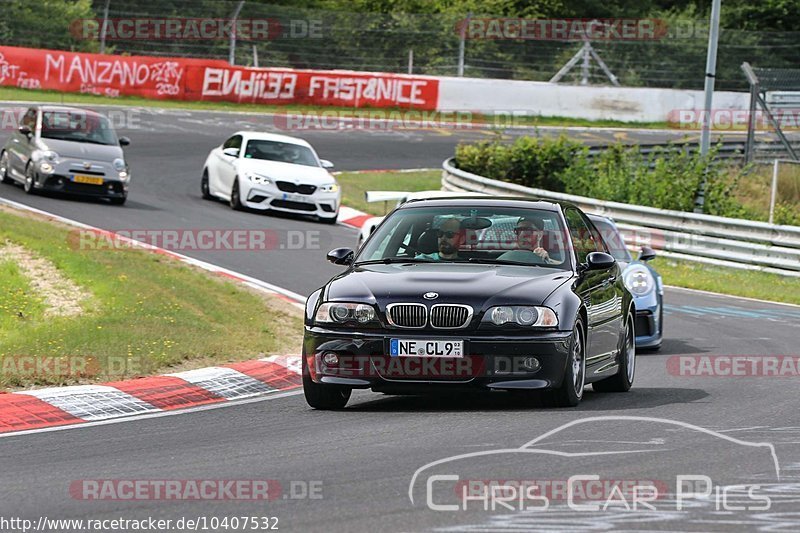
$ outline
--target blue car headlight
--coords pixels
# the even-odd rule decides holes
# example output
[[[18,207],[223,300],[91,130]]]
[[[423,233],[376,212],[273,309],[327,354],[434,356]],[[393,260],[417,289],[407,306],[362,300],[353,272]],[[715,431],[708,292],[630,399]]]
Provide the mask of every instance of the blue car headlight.
[[[651,293],[655,288],[655,280],[649,269],[642,265],[633,265],[624,272],[623,280],[625,285],[634,296],[645,296]]]

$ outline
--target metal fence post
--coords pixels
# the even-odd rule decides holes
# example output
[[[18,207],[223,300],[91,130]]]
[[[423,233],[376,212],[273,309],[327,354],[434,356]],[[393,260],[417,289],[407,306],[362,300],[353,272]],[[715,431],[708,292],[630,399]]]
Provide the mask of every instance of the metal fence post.
[[[238,4],[232,16],[232,21],[230,37],[229,54],[229,65],[235,65],[236,32],[237,20],[240,12],[245,2],[244,0],[241,0]]]
[[[778,180],[779,166],[779,160],[775,158],[773,165],[773,174],[772,179],[770,200],[769,221],[770,225],[774,223],[774,213],[776,200]]]
[[[473,13],[468,13],[467,17],[461,29],[460,36],[459,48],[458,57],[458,66],[457,77],[464,77],[465,57],[465,45],[467,28],[470,22],[471,17]]]
[[[106,0],[104,5],[103,20],[101,29],[100,40],[100,52],[101,54],[105,53],[106,39],[107,30],[108,24],[108,16],[110,4],[110,0]]]

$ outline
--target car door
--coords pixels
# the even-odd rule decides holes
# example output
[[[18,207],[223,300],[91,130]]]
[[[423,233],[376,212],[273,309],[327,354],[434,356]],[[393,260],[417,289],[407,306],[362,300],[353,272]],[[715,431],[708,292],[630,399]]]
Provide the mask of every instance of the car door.
[[[225,197],[229,197],[232,189],[234,179],[236,175],[236,163],[239,158],[224,154],[224,150],[230,148],[236,148],[241,154],[242,139],[242,135],[234,135],[224,142],[220,150],[216,150],[216,175],[217,179],[213,190]]]
[[[581,276],[577,290],[587,310],[588,332],[586,341],[587,377],[595,373],[602,372],[614,364],[619,334],[618,303],[615,292],[616,267],[608,271],[586,271]],[[564,212],[578,264],[584,264],[589,253],[606,250],[592,232],[588,221],[579,210],[569,207]]]
[[[13,133],[8,147],[9,157],[9,166],[11,170],[11,174],[21,178],[24,176],[25,170],[32,153],[34,145],[34,138],[36,131],[37,120],[38,114],[37,109],[32,107],[27,110],[20,123],[20,126],[27,126],[33,132],[29,135],[22,134],[18,129]]]

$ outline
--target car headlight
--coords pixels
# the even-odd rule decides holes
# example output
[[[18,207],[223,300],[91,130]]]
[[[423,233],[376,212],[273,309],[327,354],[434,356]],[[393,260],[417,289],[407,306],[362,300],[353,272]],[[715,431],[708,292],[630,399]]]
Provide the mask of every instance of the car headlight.
[[[112,164],[115,170],[120,173],[127,170],[127,166],[124,160],[120,158],[118,158],[113,160]]]
[[[488,322],[498,326],[510,324],[527,327],[554,327],[558,326],[558,320],[554,311],[548,307],[536,306],[497,306],[488,309],[483,318],[483,322]]]
[[[245,175],[250,182],[262,185],[268,185],[272,184],[272,179],[264,175],[252,172],[246,172]]]
[[[633,265],[626,270],[623,277],[624,284],[633,295],[638,296],[644,296],[652,292],[655,286],[655,281],[649,269],[642,265]]]
[[[46,161],[41,161],[39,164],[39,170],[43,173],[50,174],[50,173],[54,172],[55,168],[52,164]]]
[[[51,163],[55,163],[58,162],[59,156],[58,152],[52,151],[45,151],[41,153],[41,159],[42,161],[46,161]]]
[[[318,309],[315,316],[315,323],[322,324],[363,325],[367,325],[371,323],[377,326],[377,316],[374,307],[367,304],[334,302],[322,304]]]
[[[336,192],[340,189],[338,183],[334,182],[335,183],[323,185],[319,188],[321,192]]]

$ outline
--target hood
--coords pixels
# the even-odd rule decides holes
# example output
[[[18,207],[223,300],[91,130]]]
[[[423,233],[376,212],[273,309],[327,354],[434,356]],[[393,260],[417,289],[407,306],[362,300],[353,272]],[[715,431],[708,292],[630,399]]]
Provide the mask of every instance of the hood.
[[[123,158],[123,151],[121,147],[117,145],[103,145],[44,138],[41,139],[42,149],[55,151],[61,158],[71,158],[92,161],[111,162],[117,158]]]
[[[319,185],[331,183],[335,181],[333,177],[327,170],[321,167],[316,167],[287,163],[254,159],[245,159],[243,158],[238,160],[238,167],[240,172],[251,171],[264,175],[275,180],[282,180],[304,184]]]
[[[349,301],[377,303],[380,309],[384,310],[387,304],[396,302],[449,303],[458,303],[471,305],[477,313],[486,308],[496,305],[542,304],[553,291],[574,276],[568,271],[531,267],[452,264],[415,264],[369,265],[354,268],[334,278],[328,286],[325,300]],[[429,301],[422,298],[424,294],[431,291],[439,293],[439,298]]]

